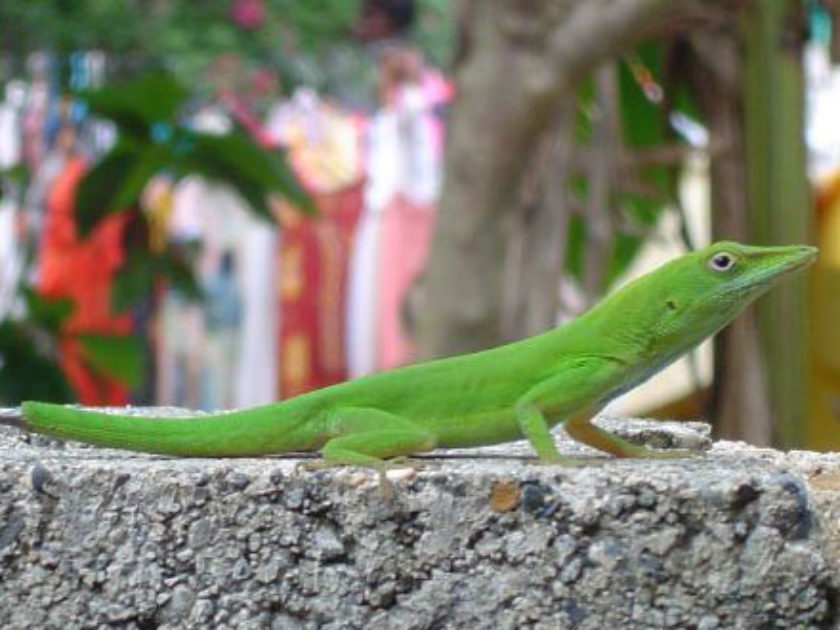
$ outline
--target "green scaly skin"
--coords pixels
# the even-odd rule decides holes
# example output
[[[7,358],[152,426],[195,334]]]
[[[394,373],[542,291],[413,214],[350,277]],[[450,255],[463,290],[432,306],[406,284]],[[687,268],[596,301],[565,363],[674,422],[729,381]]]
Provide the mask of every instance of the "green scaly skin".
[[[562,421],[571,438],[618,457],[652,457],[672,455],[625,442],[590,423],[591,418],[611,399],[636,386],[732,321],[746,306],[788,274],[805,267],[816,259],[816,248],[805,246],[758,247],[722,242],[678,258],[632,282],[572,322],[538,336],[485,351],[409,366],[343,383],[274,404],[191,419],[130,417],[89,411],[40,402],[24,402],[22,429],[65,439],[137,451],[182,456],[235,457],[318,450],[327,463],[360,465],[385,470],[386,460],[435,449],[480,446],[527,438],[540,460],[563,462],[549,429]]]

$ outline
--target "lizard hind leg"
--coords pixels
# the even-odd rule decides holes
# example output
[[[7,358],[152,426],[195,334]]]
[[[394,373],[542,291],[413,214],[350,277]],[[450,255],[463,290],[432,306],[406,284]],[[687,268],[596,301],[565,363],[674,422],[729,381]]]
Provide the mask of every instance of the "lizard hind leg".
[[[384,492],[389,493],[390,488],[385,473],[395,462],[405,466],[405,456],[420,452],[432,451],[436,446],[436,437],[432,432],[401,416],[371,408],[346,408],[332,411],[325,419],[327,434],[331,436],[325,443],[320,452],[324,460],[323,465],[352,465],[371,468],[377,471]]]

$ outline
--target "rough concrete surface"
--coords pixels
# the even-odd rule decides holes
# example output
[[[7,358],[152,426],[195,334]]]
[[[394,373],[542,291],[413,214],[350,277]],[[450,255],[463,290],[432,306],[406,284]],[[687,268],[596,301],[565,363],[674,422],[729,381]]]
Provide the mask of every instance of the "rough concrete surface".
[[[524,445],[435,454],[412,469],[391,471],[395,497],[385,498],[371,472],[357,469],[299,470],[300,458],[217,460],[163,458],[59,443],[0,430],[0,627],[5,628],[465,628],[831,628],[838,624],[837,532],[840,513],[840,455],[782,452],[720,442],[695,458],[623,461],[594,458],[589,466],[570,468],[535,465]],[[710,445],[706,425],[611,421],[606,423],[637,441],[702,450]],[[558,435],[564,452],[575,453],[578,448]]]

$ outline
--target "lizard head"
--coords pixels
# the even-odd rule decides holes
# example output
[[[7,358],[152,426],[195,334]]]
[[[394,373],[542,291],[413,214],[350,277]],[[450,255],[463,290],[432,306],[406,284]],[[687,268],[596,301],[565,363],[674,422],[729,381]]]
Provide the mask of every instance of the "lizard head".
[[[809,265],[816,259],[817,251],[815,247],[799,245],[767,247],[743,245],[733,242],[719,242],[674,260],[650,274],[650,278],[658,277],[653,294],[659,303],[658,313],[659,344],[673,344],[677,338],[693,345],[722,328],[731,321],[751,302],[774,286],[780,279]]]
[[[725,307],[733,308],[738,312],[749,303],[775,285],[779,279],[808,266],[817,258],[817,247],[801,245],[766,247],[751,246],[725,241],[713,244],[686,257],[686,266],[691,268],[688,275],[695,282],[696,302],[701,304],[712,303]]]

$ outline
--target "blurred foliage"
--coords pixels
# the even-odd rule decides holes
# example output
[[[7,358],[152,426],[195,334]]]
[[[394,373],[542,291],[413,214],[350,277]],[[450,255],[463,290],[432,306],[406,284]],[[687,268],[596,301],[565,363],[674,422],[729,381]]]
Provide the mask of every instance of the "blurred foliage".
[[[150,179],[162,171],[176,179],[193,173],[232,186],[258,215],[267,220],[274,221],[268,205],[268,195],[275,193],[283,196],[304,211],[313,211],[312,203],[287,164],[283,152],[261,148],[245,131],[235,127],[225,134],[201,133],[179,122],[179,115],[186,102],[187,92],[177,81],[164,74],[151,74],[134,80],[111,84],[101,89],[78,94],[93,114],[112,120],[118,128],[118,142],[86,174],[80,183],[76,198],[76,216],[80,234],[86,234],[109,213],[126,212],[131,214],[128,229],[126,262],[116,276],[112,300],[114,311],[126,311],[150,292],[158,278],[163,278],[188,298],[200,297],[201,291],[191,269],[191,255],[169,243],[162,252],[152,252],[149,242],[146,218],[139,206],[140,195]]]
[[[56,402],[74,402],[75,395],[60,366],[58,341],[62,336],[62,326],[75,310],[73,302],[66,298],[48,300],[27,287],[20,291],[25,307],[25,317],[10,317],[0,321],[0,405],[17,405],[23,400],[46,400]],[[129,387],[137,386],[144,373],[144,356],[138,340],[130,337],[113,335],[83,334],[71,338],[79,342],[82,360],[92,369]]]
[[[8,318],[0,322],[0,405],[18,404],[21,400],[32,399],[69,402],[74,400],[74,395],[58,363],[58,350],[56,342],[61,325],[73,312],[73,303],[66,299],[47,301],[31,290],[23,289],[22,294],[27,314],[25,319]]]
[[[0,2],[0,80],[26,76],[29,53],[47,51],[57,63],[51,78],[62,92],[69,88],[72,52],[98,50],[106,53],[108,85],[100,89],[77,94],[94,115],[115,122],[119,141],[97,161],[81,182],[76,207],[80,235],[86,234],[109,213],[124,212],[130,215],[126,232],[126,262],[115,277],[111,300],[115,312],[125,312],[149,296],[160,277],[189,298],[199,298],[202,293],[191,268],[196,250],[171,244],[159,253],[149,248],[149,227],[138,203],[143,188],[154,174],[163,172],[175,179],[191,173],[231,185],[258,215],[271,219],[266,196],[277,192],[305,210],[312,206],[288,167],[284,154],[263,149],[243,130],[236,127],[224,135],[203,134],[181,123],[192,97],[205,97],[227,91],[246,96],[257,114],[281,92],[289,92],[301,83],[332,95],[350,106],[371,106],[376,100],[376,71],[371,50],[356,35],[362,0],[205,0],[199,3],[174,0],[48,0],[33,2]],[[48,303],[26,290],[24,318],[0,321],[0,400],[9,403],[29,398],[68,402],[74,397],[58,365],[57,338],[72,305],[65,301]],[[80,338],[83,359],[89,366],[132,387],[143,373],[142,350],[133,338],[86,335]],[[453,27],[448,0],[417,0],[417,21],[411,38],[433,63],[444,68],[450,59]],[[18,171],[2,172],[3,190],[21,187]]]
[[[160,73],[129,81],[111,84],[101,89],[77,94],[87,104],[93,114],[112,120],[118,128],[118,142],[83,178],[76,199],[76,214],[81,233],[87,233],[105,215],[136,205],[146,184],[153,175],[165,169],[176,178],[189,174],[199,174],[209,179],[228,183],[246,200],[253,210],[266,219],[272,220],[267,198],[270,193],[279,193],[301,209],[312,210],[311,202],[288,166],[282,152],[262,148],[243,130],[236,128],[225,134],[200,133],[178,122],[178,115],[186,100],[187,92],[173,79]]]
[[[325,91],[358,105],[372,98],[371,89],[375,79],[369,53],[353,32],[359,18],[361,0],[259,0],[260,13],[251,25],[238,22],[235,14],[236,0],[206,0],[199,2],[168,0],[46,0],[35,2],[0,2],[0,50],[13,58],[19,72],[27,54],[36,50],[51,50],[65,55],[71,51],[96,49],[109,53],[110,73],[126,77],[154,68],[165,68],[190,89],[211,89],[220,79],[232,82],[245,82],[255,70],[265,68],[278,72],[285,91],[301,83]],[[412,39],[434,64],[446,69],[452,54],[454,25],[448,0],[417,0],[417,17]],[[217,66],[219,58],[234,54],[242,64],[238,72],[221,78]]]
[[[28,170],[24,164],[19,164],[5,169],[0,169],[0,200],[11,192],[23,189],[28,185],[29,177]]]
[[[681,138],[669,127],[670,113],[677,111],[695,118],[697,111],[690,94],[679,84],[664,83],[665,65],[669,42],[655,41],[643,44],[619,62],[619,96],[622,148],[629,156],[635,151],[681,142]],[[610,209],[613,215],[613,243],[603,289],[607,289],[629,268],[645,241],[655,228],[664,211],[674,210],[681,162],[677,161],[672,164],[651,165],[621,170],[614,192],[615,207]],[[566,263],[566,269],[578,282],[582,278],[587,239],[585,217],[579,212],[570,217]],[[575,132],[576,142],[583,147],[590,142],[593,116],[597,115],[592,79],[584,81],[578,93],[579,104]],[[570,180],[570,193],[583,206],[589,193],[585,173],[578,173]],[[662,88],[662,100],[651,99],[631,67],[631,63],[644,70],[656,84],[647,84],[649,88]]]
[[[125,236],[126,261],[115,277],[111,305],[115,312],[126,312],[150,295],[158,279],[164,279],[188,298],[198,298],[202,295],[191,265],[195,252],[170,244],[157,253],[151,250],[148,224],[140,206],[140,196],[146,184],[156,173],[165,172],[175,179],[191,173],[231,185],[261,218],[273,220],[268,204],[269,194],[280,194],[305,211],[311,210],[313,205],[288,166],[283,153],[262,148],[244,131],[236,127],[224,134],[216,135],[199,132],[179,122],[187,100],[187,91],[170,76],[160,73],[108,85],[100,89],[76,94],[94,115],[112,120],[118,129],[118,141],[82,178],[76,198],[76,213],[79,235],[86,235],[107,215],[117,212],[129,213]],[[73,305],[69,300],[47,301],[23,287],[25,317],[0,321],[0,400],[9,403],[31,398],[59,401],[73,400],[73,394],[58,364],[58,343],[64,322],[72,313]],[[138,385],[144,373],[144,353],[140,340],[126,336],[84,334],[76,336],[84,362],[94,371],[109,376],[130,387]],[[20,174],[11,172],[3,174],[11,180]]]
[[[81,354],[86,364],[94,370],[118,381],[128,387],[135,387],[139,385],[145,373],[145,367],[142,343],[138,338],[120,335],[104,335],[87,333],[79,335],[78,339],[81,346]]]

